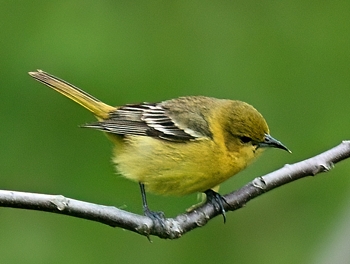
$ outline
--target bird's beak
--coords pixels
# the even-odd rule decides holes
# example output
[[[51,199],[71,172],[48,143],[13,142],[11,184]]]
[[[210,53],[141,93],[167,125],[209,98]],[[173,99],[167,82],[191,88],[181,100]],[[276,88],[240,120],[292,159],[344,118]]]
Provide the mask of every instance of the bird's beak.
[[[258,144],[259,147],[268,147],[279,148],[284,150],[290,153],[292,153],[288,148],[279,141],[274,138],[268,134],[265,134],[264,141]]]

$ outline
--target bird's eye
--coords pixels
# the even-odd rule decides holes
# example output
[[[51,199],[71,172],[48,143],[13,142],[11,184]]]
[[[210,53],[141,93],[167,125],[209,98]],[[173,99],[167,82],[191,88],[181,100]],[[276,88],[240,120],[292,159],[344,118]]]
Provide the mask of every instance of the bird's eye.
[[[245,136],[241,136],[240,139],[242,143],[248,143],[252,141],[253,140],[249,137]]]

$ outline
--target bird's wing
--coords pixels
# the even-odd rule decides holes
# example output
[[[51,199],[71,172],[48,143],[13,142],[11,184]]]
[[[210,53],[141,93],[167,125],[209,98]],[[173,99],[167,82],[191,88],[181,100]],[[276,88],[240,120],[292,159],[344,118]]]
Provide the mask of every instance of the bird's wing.
[[[104,131],[108,133],[112,133],[120,135],[132,135],[149,136],[171,141],[187,141],[202,137],[208,136],[199,131],[195,131],[190,127],[186,127],[186,122],[177,122],[172,116],[171,111],[161,103],[143,103],[141,104],[131,104],[120,107],[115,111],[111,112],[108,119],[85,125],[83,127],[93,128]],[[189,118],[191,118],[191,114],[189,114]],[[182,111],[187,111],[187,108]],[[205,120],[202,121],[206,124]]]

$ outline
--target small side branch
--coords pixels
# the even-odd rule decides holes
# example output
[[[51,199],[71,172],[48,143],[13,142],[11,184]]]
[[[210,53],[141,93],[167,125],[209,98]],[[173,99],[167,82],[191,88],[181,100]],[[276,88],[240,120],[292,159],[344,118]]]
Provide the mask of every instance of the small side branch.
[[[147,236],[153,235],[158,237],[172,239],[179,238],[184,234],[195,228],[203,226],[211,219],[220,214],[220,212],[213,205],[208,203],[201,206],[190,212],[178,215],[174,218],[165,218],[165,226],[159,228],[155,228],[151,219],[147,217],[135,214],[110,206],[100,205],[72,199],[59,195],[51,195],[21,192],[0,190],[0,206],[43,211],[67,215],[82,218],[125,229]],[[308,159],[291,165],[286,165],[280,169],[263,176],[255,178],[254,180],[241,188],[224,196],[226,201],[225,210],[230,211],[236,210],[244,206],[247,202],[264,193],[283,185],[307,176],[313,176],[319,173],[328,171],[333,168],[336,163],[350,157],[350,141],[343,141],[341,144],[327,151]]]

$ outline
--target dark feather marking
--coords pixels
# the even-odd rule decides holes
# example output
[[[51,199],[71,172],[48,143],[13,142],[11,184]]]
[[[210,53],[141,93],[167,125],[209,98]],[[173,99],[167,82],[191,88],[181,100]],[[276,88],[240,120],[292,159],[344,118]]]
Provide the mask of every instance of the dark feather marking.
[[[163,107],[158,104],[143,103],[138,105],[126,105],[109,114],[109,118],[105,120],[96,122],[89,124],[83,126],[85,127],[92,128],[104,131],[108,133],[112,133],[122,135],[132,135],[149,136],[171,141],[178,141],[182,142],[197,138],[187,133],[176,125]]]

